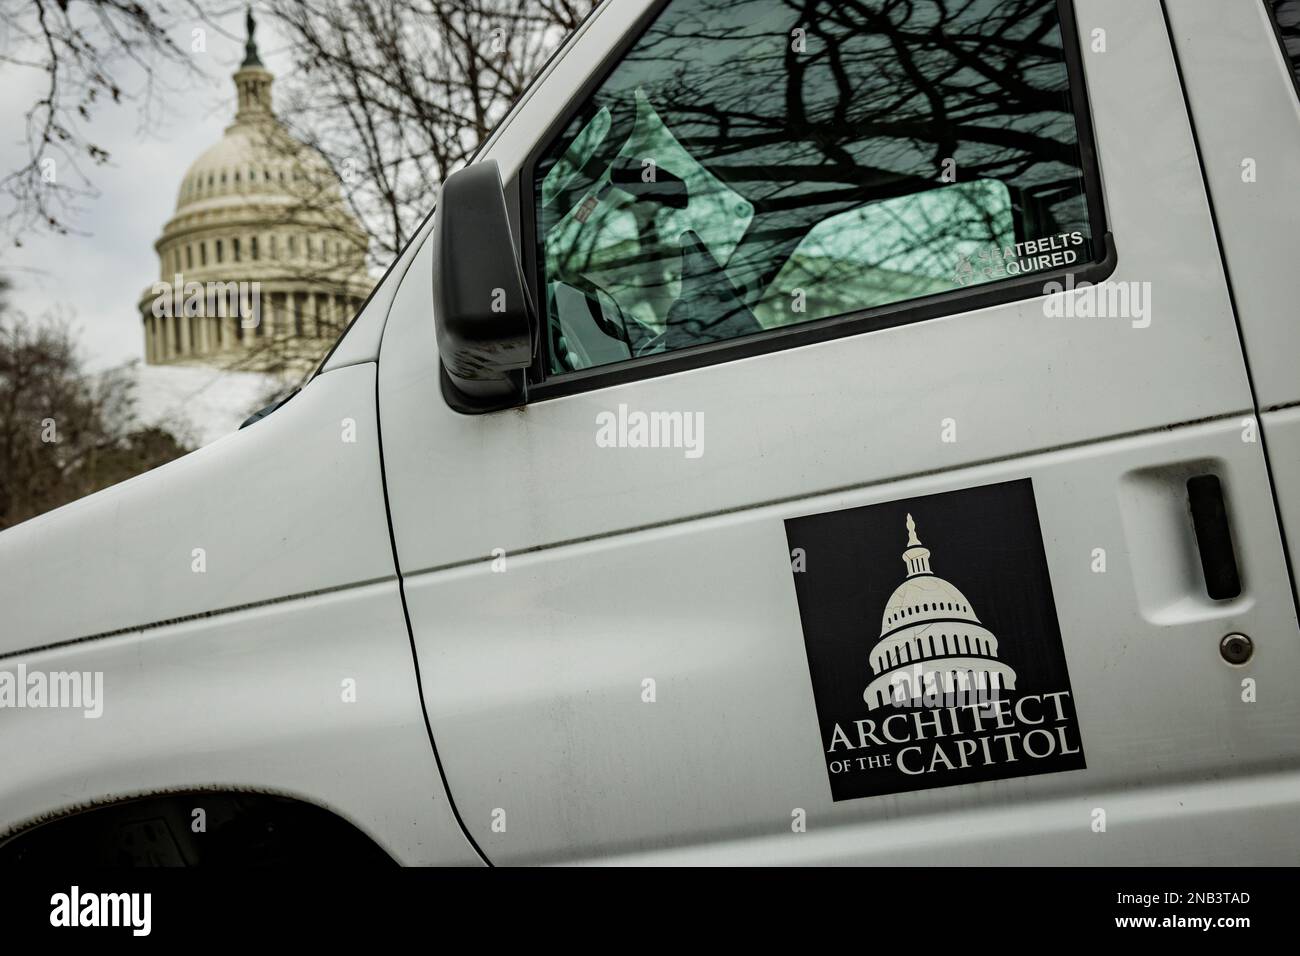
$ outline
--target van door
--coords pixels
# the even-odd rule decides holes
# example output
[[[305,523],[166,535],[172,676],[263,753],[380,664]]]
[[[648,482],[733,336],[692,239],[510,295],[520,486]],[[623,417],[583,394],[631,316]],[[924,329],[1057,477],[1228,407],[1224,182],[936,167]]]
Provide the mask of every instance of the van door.
[[[1242,352],[1165,22],[1158,6],[1110,0],[993,0],[783,4],[777,0],[617,0],[601,7],[487,145],[519,206],[520,250],[540,315],[540,349],[522,408],[474,416],[451,411],[439,388],[427,241],[398,291],[381,345],[379,403],[393,533],[432,736],[461,821],[486,858],[502,864],[602,859],[737,862],[1256,862],[1295,857],[1300,643]]]
[[[1186,0],[1168,9],[1188,103],[1195,128],[1260,417],[1261,446],[1267,453],[1294,575],[1300,541],[1300,376],[1296,368],[1300,347],[1293,273],[1295,225],[1300,219],[1300,0],[1262,0],[1258,3],[1224,5],[1208,0]]]

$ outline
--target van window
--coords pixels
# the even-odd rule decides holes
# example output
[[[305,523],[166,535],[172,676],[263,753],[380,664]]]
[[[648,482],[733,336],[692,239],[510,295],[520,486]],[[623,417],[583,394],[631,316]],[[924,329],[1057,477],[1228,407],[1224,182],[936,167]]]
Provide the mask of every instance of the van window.
[[[1266,6],[1270,10],[1284,54],[1300,89],[1300,0],[1266,0]]]
[[[671,0],[538,158],[532,176],[537,262],[547,311],[549,372],[555,374],[728,340],[853,312],[892,306],[1027,275],[1075,269],[1097,257],[1084,173],[1057,0],[873,0],[790,4],[782,0]]]

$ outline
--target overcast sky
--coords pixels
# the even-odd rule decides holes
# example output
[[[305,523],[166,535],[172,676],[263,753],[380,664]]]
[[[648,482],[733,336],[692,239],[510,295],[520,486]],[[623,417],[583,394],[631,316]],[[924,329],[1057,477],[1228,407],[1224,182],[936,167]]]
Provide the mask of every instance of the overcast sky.
[[[27,234],[22,248],[6,247],[0,254],[0,274],[12,281],[9,304],[34,319],[49,313],[70,317],[92,369],[143,358],[143,332],[136,305],[142,293],[159,278],[159,260],[152,246],[174,210],[181,177],[198,155],[219,139],[235,113],[235,90],[231,75],[243,57],[243,10],[237,8],[216,21],[218,29],[198,22],[177,27],[172,37],[182,49],[190,50],[192,29],[206,26],[206,52],[192,54],[207,80],[184,81],[177,89],[164,90],[145,126],[136,102],[101,103],[85,128],[88,138],[111,153],[109,166],[87,168],[100,195],[87,200],[74,225],[86,235],[55,236]],[[11,171],[25,160],[24,117],[47,80],[43,73],[6,66],[0,75],[0,168]],[[280,78],[289,69],[290,59],[265,20],[258,23],[257,39],[262,61]],[[139,78],[122,71],[120,80],[139,83]]]

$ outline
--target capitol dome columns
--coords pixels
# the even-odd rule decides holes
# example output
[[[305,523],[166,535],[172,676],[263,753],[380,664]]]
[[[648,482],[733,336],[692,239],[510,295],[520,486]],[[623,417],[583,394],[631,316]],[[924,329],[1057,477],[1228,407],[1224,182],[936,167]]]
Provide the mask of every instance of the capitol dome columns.
[[[306,294],[307,307],[304,319],[305,328],[310,330],[307,334],[312,337],[319,336],[321,330],[317,296],[314,291],[308,290]]]
[[[878,636],[869,659],[873,676],[862,694],[869,710],[892,704],[903,706],[937,706],[939,701],[973,703],[988,700],[988,695],[1015,688],[1016,674],[1012,667],[998,659],[998,638],[981,622],[963,594],[949,582],[935,575],[930,566],[931,551],[920,542],[911,513],[906,518],[908,541],[902,557],[907,569],[906,577],[886,603]]]
[[[157,364],[190,363],[296,374],[312,366],[374,284],[363,263],[368,236],[343,199],[337,179],[324,158],[293,137],[272,111],[271,74],[261,62],[255,39],[256,24],[250,12],[245,56],[233,78],[238,98],[234,120],[218,142],[198,157],[182,178],[175,211],[155,245],[160,265],[160,282],[151,284],[139,300],[146,361]],[[245,328],[239,303],[230,301],[234,285],[240,299],[257,291],[257,321]],[[202,300],[196,315],[178,307],[188,292]],[[164,303],[160,288],[170,290]]]

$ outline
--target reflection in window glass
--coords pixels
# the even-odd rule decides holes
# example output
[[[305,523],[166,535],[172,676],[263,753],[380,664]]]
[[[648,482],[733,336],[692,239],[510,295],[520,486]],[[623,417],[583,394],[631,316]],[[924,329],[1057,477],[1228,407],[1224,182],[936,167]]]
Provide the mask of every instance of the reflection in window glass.
[[[1267,7],[1271,12],[1283,47],[1283,51],[1290,65],[1297,82],[1300,83],[1300,0],[1268,0]]]
[[[1004,184],[994,180],[978,180],[968,184],[957,183],[851,209],[816,224],[801,240],[754,308],[756,318],[765,329],[789,323],[791,314],[809,320],[887,305],[1010,274],[1002,259],[991,254],[1016,243],[1010,195]],[[819,290],[812,302],[803,301],[803,312],[795,312],[802,291]]]
[[[564,372],[747,335],[768,329],[891,304],[1025,274],[1058,270],[1095,258],[1056,0],[864,0],[850,4],[809,0],[796,6],[780,0],[672,0],[538,162],[534,183],[552,372]]]

